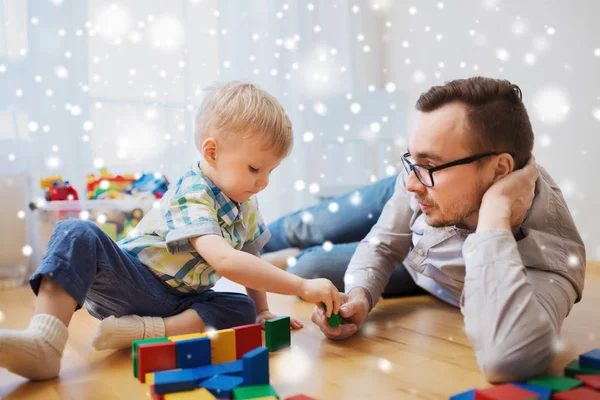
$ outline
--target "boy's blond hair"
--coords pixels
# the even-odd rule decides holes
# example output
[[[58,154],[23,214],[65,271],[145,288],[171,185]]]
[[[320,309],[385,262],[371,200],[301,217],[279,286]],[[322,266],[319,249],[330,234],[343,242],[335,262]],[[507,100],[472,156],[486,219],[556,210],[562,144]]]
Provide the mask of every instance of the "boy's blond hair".
[[[238,140],[249,134],[254,137],[256,135],[265,143],[267,147],[274,150],[278,156],[285,157],[290,153],[293,145],[293,136],[291,123],[285,111],[281,105],[272,95],[252,84],[236,81],[214,87],[204,99],[196,115],[196,128],[195,137],[197,148],[201,149],[202,143],[209,137],[227,139],[239,134]]]

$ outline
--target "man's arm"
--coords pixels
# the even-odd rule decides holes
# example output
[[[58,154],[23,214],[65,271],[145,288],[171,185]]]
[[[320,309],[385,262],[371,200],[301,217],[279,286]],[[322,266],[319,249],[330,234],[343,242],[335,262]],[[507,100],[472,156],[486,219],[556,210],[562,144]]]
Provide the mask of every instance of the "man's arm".
[[[563,320],[568,314],[577,297],[574,287],[565,277],[551,272],[524,268],[512,232],[501,228],[490,228],[471,235],[466,241],[463,250],[466,272],[461,309],[464,315],[466,333],[474,348],[480,369],[490,382],[518,381],[529,378],[543,371],[553,359],[558,349],[558,337]]]
[[[386,204],[378,220],[369,233],[360,243],[348,266],[345,276],[345,292],[352,295],[356,293],[366,294],[369,305],[369,310],[373,308],[379,299],[385,288],[393,271],[397,268],[407,255],[411,244],[412,234],[410,223],[413,213],[409,204],[409,197],[406,188],[405,174],[401,173],[397,178],[394,194]],[[364,291],[353,290],[362,287]]]
[[[529,378],[542,372],[553,359],[558,349],[557,343],[561,325],[577,298],[575,287],[561,275],[548,271],[525,268],[511,227],[520,226],[533,202],[538,171],[533,155],[524,168],[512,172],[497,180],[484,194],[479,212],[477,231],[468,237],[462,249],[466,270],[461,309],[464,315],[466,333],[474,347],[480,368],[490,382],[518,381]],[[581,262],[585,261],[584,247],[579,245]],[[569,237],[564,237],[565,242],[569,242]]]

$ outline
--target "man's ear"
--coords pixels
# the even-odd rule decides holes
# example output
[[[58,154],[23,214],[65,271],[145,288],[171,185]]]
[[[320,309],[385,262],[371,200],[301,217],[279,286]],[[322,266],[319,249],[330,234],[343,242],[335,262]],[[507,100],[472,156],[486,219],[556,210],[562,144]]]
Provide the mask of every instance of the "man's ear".
[[[217,141],[213,138],[208,138],[202,143],[201,150],[204,159],[211,167],[215,167],[217,159]]]
[[[498,155],[494,166],[494,183],[498,180],[511,173],[514,169],[514,159],[510,154],[506,153],[501,153],[503,154]]]

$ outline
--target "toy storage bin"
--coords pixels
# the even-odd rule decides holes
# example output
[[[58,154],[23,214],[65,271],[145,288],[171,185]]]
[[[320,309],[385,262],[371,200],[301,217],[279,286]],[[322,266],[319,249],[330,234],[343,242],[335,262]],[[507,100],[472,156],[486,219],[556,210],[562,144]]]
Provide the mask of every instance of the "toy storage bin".
[[[30,207],[33,209],[32,250],[31,260],[34,268],[38,266],[46,251],[48,242],[55,225],[60,221],[68,219],[87,219],[93,221],[115,241],[122,239],[132,229],[150,209],[158,204],[156,199],[152,197],[140,199],[110,200],[82,200],[41,202]]]

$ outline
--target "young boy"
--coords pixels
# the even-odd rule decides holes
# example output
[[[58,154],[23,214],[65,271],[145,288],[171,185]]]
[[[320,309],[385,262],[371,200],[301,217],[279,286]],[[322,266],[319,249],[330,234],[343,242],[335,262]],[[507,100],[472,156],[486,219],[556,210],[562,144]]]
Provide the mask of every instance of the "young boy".
[[[133,340],[176,335],[261,322],[276,317],[269,311],[265,291],[296,296],[315,304],[326,303],[328,316],[339,310],[340,302],[339,293],[331,282],[325,279],[306,280],[285,272],[259,258],[259,251],[268,240],[270,235],[260,216],[255,195],[268,185],[270,174],[290,152],[293,142],[291,123],[283,108],[274,97],[250,84],[234,82],[217,88],[206,97],[196,117],[196,144],[203,156],[202,161],[194,166],[164,195],[159,208],[151,210],[137,227],[136,233],[116,244],[91,221],[67,220],[57,224],[49,242],[47,254],[29,281],[37,296],[34,315],[27,330],[0,330],[0,366],[29,379],[48,379],[58,376],[61,358],[68,335],[67,327],[74,312],[84,304],[91,315],[102,320],[93,341],[95,349],[116,349],[130,346]],[[248,294],[214,292],[211,288],[221,276],[245,286]],[[291,327],[300,328],[301,324],[294,320]]]

